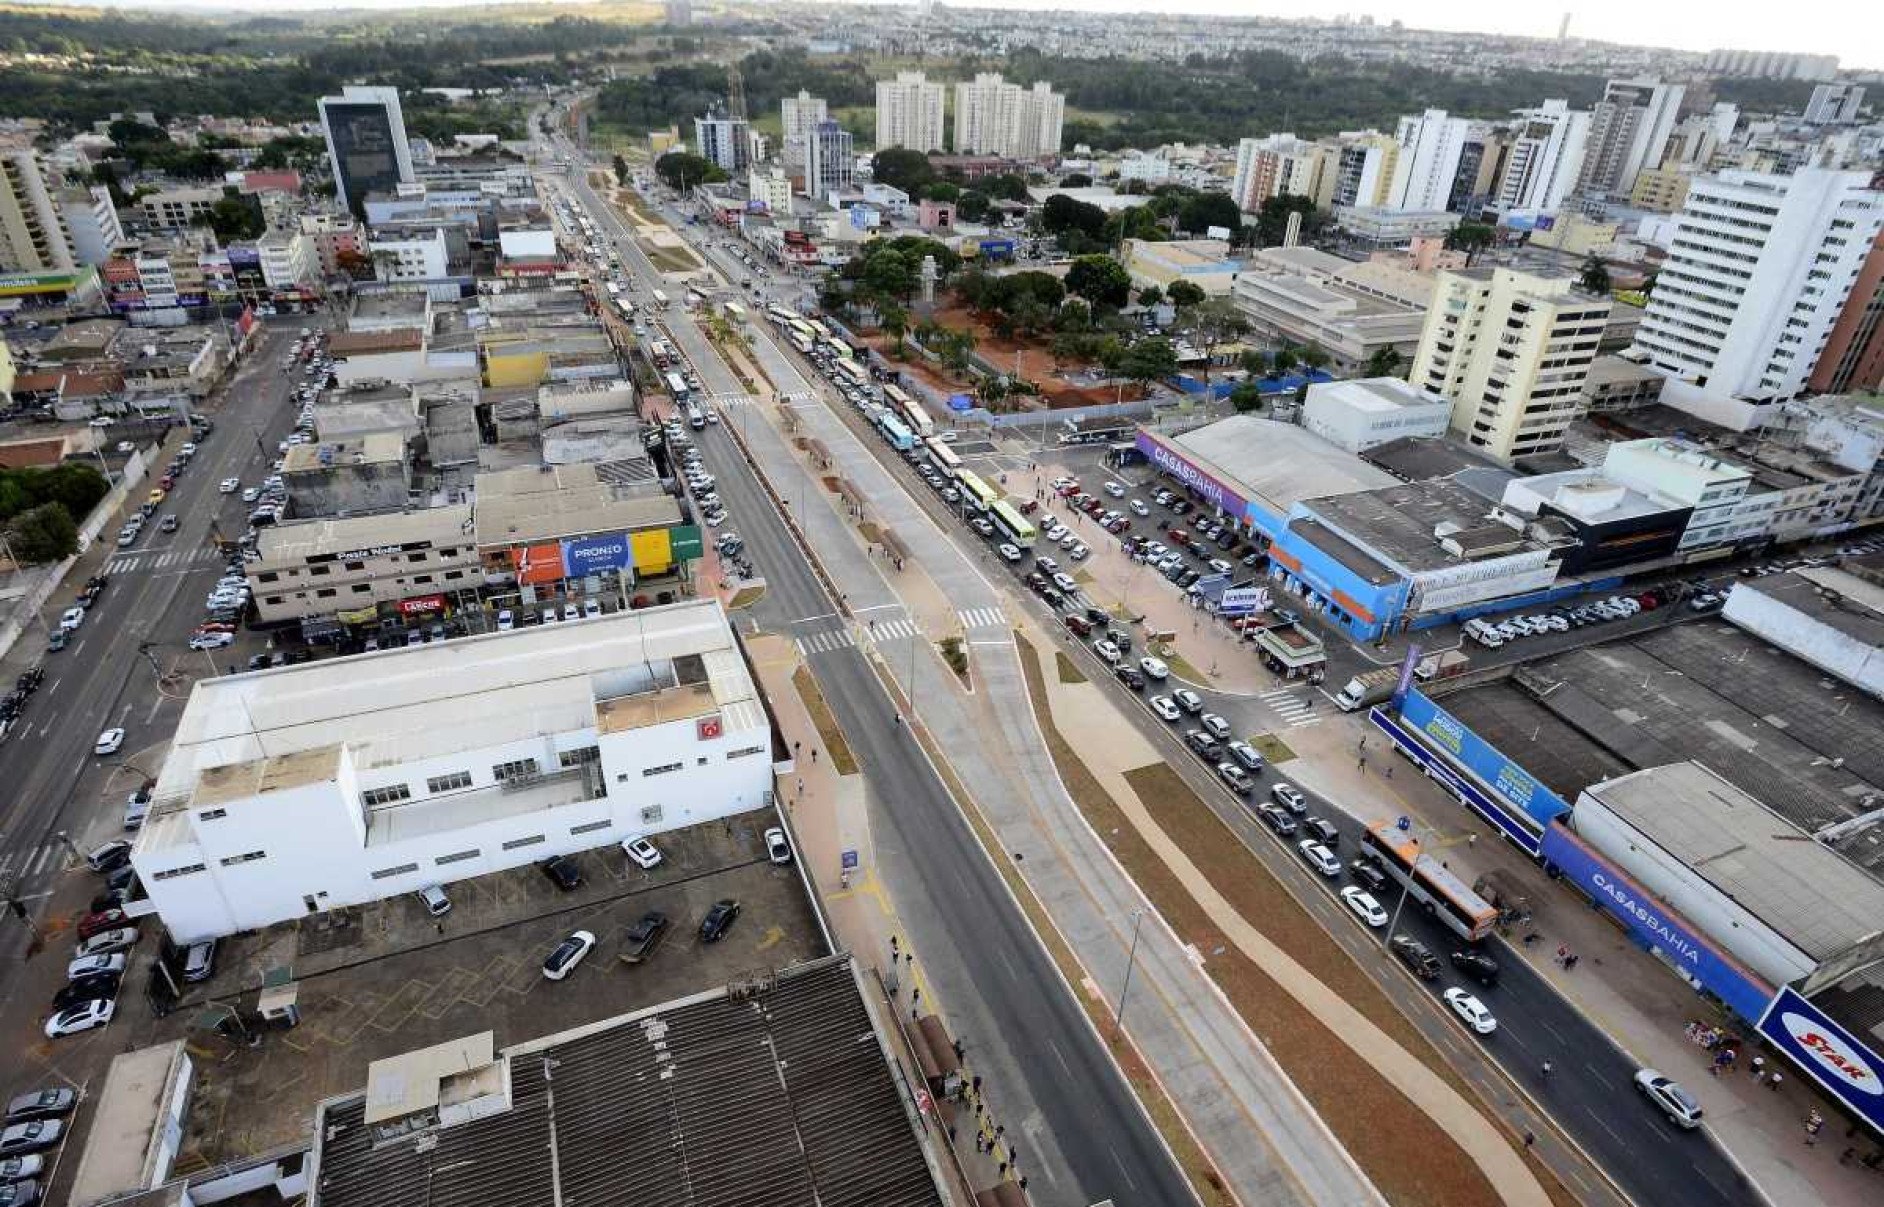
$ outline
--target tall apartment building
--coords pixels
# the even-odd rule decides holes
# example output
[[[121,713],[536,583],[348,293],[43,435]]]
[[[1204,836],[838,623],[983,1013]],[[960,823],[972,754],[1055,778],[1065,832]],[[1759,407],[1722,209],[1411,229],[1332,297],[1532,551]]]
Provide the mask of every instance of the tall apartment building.
[[[1377,131],[1343,132],[1337,136],[1333,160],[1332,206],[1375,207],[1383,205],[1396,171],[1400,145],[1394,138]]]
[[[1589,131],[1590,113],[1570,110],[1565,99],[1549,99],[1537,107],[1518,111],[1519,120],[1493,199],[1500,211],[1554,212],[1560,208],[1578,180]]]
[[[1000,73],[984,73],[956,85],[954,149],[957,154],[990,155],[1029,160],[1060,151],[1064,118],[1064,98],[1043,81],[1028,88],[1005,82]]]
[[[1844,83],[1829,83],[1816,85],[1804,111],[1804,121],[1814,124],[1846,124],[1856,122],[1864,101],[1866,90],[1863,85]]]
[[[37,151],[28,142],[0,144],[0,270],[23,272],[51,271],[75,267],[75,259],[63,218],[48,185]]]
[[[829,118],[828,106],[825,99],[812,96],[802,88],[795,97],[781,98],[781,153],[785,164],[790,167],[803,166],[806,145],[818,125]]]
[[[1503,165],[1511,140],[1507,132],[1482,122],[1472,122],[1467,132],[1452,185],[1444,209],[1454,212],[1464,213],[1491,197],[1502,174]]]
[[[945,89],[943,84],[928,82],[923,72],[898,72],[894,80],[879,81],[876,86],[876,149],[897,147],[929,152],[939,152],[945,149],[944,138]]]
[[[1810,390],[1821,393],[1842,393],[1850,391],[1877,391],[1884,387],[1884,230],[1879,230],[1808,382]]]
[[[832,193],[850,189],[854,182],[855,155],[852,135],[837,122],[826,119],[816,127],[806,144],[805,191],[812,198],[822,200]]]
[[[1385,201],[1387,208],[1410,211],[1437,211],[1447,209],[1453,194],[1460,162],[1472,124],[1465,119],[1449,117],[1445,110],[1430,109],[1419,115],[1400,118],[1396,136],[1398,146],[1395,167]]]
[[[1692,180],[1666,260],[1634,340],[1634,350],[1670,377],[1665,395],[1671,402],[1740,400],[1758,405],[1791,399],[1804,391],[1884,221],[1884,195],[1871,186],[1870,173],[1805,168],[1790,176],[1733,170]]]
[[[748,120],[717,112],[695,119],[695,141],[697,154],[720,168],[731,176],[736,176],[744,172],[751,160],[751,143]]]
[[[394,192],[400,184],[414,183],[416,176],[396,87],[346,86],[339,97],[321,97],[319,108],[340,205],[361,217],[369,193]]]
[[[1701,69],[1706,74],[1734,77],[1809,80],[1830,80],[1836,75],[1839,63],[1838,56],[1770,51],[1756,51],[1717,49],[1708,54]]]
[[[1408,379],[1415,388],[1452,402],[1451,428],[1469,444],[1502,461],[1557,450],[1570,423],[1579,413],[1584,384],[1606,324],[1611,302],[1576,291],[1573,276],[1545,277],[1506,268],[1480,268],[1440,273]]]
[[[1583,193],[1628,195],[1640,171],[1660,167],[1685,95],[1685,85],[1666,85],[1657,80],[1611,80],[1606,85],[1604,95],[1591,112],[1588,136],[1577,187]]]
[[[57,195],[56,202],[65,222],[74,259],[79,264],[97,265],[109,258],[114,248],[127,240],[109,191],[104,186],[65,189]]]
[[[1332,149],[1319,143],[1307,142],[1287,133],[1258,138],[1240,139],[1231,195],[1242,212],[1255,213],[1268,198],[1286,194],[1309,197],[1321,208],[1327,208],[1332,191],[1332,173],[1328,170],[1333,158]]]

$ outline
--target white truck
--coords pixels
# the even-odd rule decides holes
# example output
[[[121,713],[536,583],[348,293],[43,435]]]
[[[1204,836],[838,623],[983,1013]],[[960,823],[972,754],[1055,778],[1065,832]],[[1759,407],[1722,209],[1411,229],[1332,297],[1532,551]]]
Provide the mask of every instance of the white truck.
[[[1351,678],[1335,696],[1336,705],[1344,711],[1352,711],[1385,701],[1392,696],[1399,677],[1399,667],[1383,667]],[[1417,682],[1425,683],[1462,673],[1469,664],[1469,657],[1458,651],[1445,651],[1425,657],[1415,666],[1414,677]]]

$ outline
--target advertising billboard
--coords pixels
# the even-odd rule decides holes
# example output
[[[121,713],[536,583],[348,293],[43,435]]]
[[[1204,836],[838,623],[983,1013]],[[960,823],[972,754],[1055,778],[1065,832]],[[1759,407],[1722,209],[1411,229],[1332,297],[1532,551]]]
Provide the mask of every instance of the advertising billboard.
[[[447,602],[445,596],[440,593],[406,598],[398,602],[397,609],[402,615],[410,616],[427,614],[444,610]]]
[[[1756,1029],[1812,1079],[1867,1122],[1874,1131],[1884,1132],[1884,1085],[1880,1079],[1880,1057],[1851,1032],[1831,1019],[1807,998],[1784,986],[1762,1016]]]
[[[1218,612],[1223,615],[1247,615],[1267,608],[1269,603],[1269,592],[1263,587],[1234,587],[1225,590],[1218,601]]]
[[[512,550],[512,557],[519,583],[525,585],[538,585],[558,582],[566,577],[563,563],[561,543],[545,543]]]
[[[1566,881],[1620,923],[1636,941],[1679,970],[1686,979],[1703,987],[1749,1022],[1760,1018],[1773,998],[1773,987],[1734,959],[1593,848],[1561,826],[1546,826],[1541,843],[1541,858],[1559,870]]]
[[[670,545],[670,555],[673,561],[682,562],[700,559],[703,554],[703,538],[699,525],[682,525],[672,527],[666,530]]]
[[[1568,804],[1538,781],[1518,763],[1501,753],[1415,688],[1408,691],[1401,709],[1401,723],[1429,744],[1433,744],[1509,806],[1528,818],[1534,829],[1541,830],[1552,820],[1571,811]]]
[[[568,577],[574,577],[613,572],[633,568],[634,562],[628,534],[618,532],[605,534],[594,534],[562,542],[562,558]]]
[[[1135,439],[1136,446],[1156,468],[1175,477],[1211,505],[1241,519],[1247,514],[1249,503],[1243,496],[1199,468],[1148,430],[1140,428]]]

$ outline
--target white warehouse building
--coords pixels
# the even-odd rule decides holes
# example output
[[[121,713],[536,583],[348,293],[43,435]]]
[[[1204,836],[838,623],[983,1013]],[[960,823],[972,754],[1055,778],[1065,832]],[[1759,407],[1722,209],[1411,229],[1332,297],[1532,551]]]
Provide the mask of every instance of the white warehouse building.
[[[194,689],[155,787],[152,810],[131,856],[148,897],[131,912],[158,915],[177,942],[198,941],[758,809],[770,803],[773,771],[771,721],[719,603],[704,600],[200,682]]]

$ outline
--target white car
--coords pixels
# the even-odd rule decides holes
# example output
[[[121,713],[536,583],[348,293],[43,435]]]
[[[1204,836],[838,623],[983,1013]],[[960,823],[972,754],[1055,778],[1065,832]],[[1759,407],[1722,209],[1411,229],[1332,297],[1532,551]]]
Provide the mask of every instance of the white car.
[[[85,618],[86,613],[84,608],[75,606],[67,609],[62,613],[59,627],[62,632],[72,632],[81,626]]]
[[[1326,846],[1312,839],[1307,839],[1298,843],[1298,849],[1306,861],[1324,876],[1335,877],[1341,875],[1342,867],[1340,862]]]
[[[1122,484],[1113,481],[1109,481],[1103,484],[1103,489],[1107,495],[1116,498],[1124,497],[1126,493],[1126,489]]]
[[[241,489],[241,483],[239,479],[235,478],[229,478],[221,481],[219,485],[219,493],[224,494],[232,494]]]
[[[1100,639],[1094,642],[1092,648],[1097,655],[1109,665],[1115,665],[1119,662],[1121,654],[1117,646],[1109,640]]]
[[[1070,576],[1062,572],[1057,572],[1052,575],[1052,580],[1059,589],[1069,594],[1077,592],[1079,588],[1077,582]]]
[[[44,1033],[47,1038],[55,1038],[79,1033],[109,1024],[115,1012],[115,1002],[109,999],[91,999],[74,1005],[48,1019],[44,1026]]]
[[[764,838],[770,862],[776,865],[785,865],[792,862],[792,851],[783,829],[779,827],[771,827],[764,832]]]
[[[644,870],[652,870],[664,860],[662,854],[646,837],[628,840],[624,840],[621,844],[622,849],[629,859]]]
[[[1341,890],[1339,895],[1346,905],[1369,927],[1378,929],[1385,926],[1389,920],[1387,913],[1369,893],[1355,886],[1349,886]]]
[[[1477,998],[1461,988],[1455,987],[1444,990],[1442,997],[1458,1016],[1478,1035],[1491,1035],[1497,1028],[1496,1018]]]
[[[197,651],[206,651],[224,648],[233,644],[234,640],[233,634],[225,632],[214,631],[205,633],[200,633],[189,640],[189,649]]]
[[[1128,502],[1128,507],[1134,515],[1141,517],[1145,517],[1149,515],[1149,508],[1147,504],[1137,499],[1133,499]]]
[[[68,963],[68,980],[75,980],[82,977],[106,974],[121,973],[126,965],[126,956],[120,952],[80,957]]]
[[[1009,562],[1019,562],[1023,555],[1020,549],[1011,543],[1003,543],[998,546],[998,550],[1003,559]]]
[[[511,609],[503,609],[497,614],[496,627],[499,632],[512,631],[515,626],[515,615]]]
[[[1182,719],[1182,712],[1169,696],[1153,696],[1148,702],[1152,710],[1160,719],[1170,723],[1175,723]]]
[[[1160,681],[1167,679],[1169,674],[1169,669],[1166,663],[1157,658],[1148,656],[1140,659],[1139,668],[1148,679]]]
[[[1090,549],[1084,544],[1076,541],[1066,550],[1071,561],[1076,562],[1082,561],[1090,555]]]
[[[1231,737],[1232,729],[1225,719],[1215,713],[1207,712],[1200,715],[1199,722],[1207,732],[1220,741],[1226,741]]]
[[[589,931],[577,930],[565,937],[544,961],[542,968],[544,978],[556,981],[564,980],[582,961],[596,944],[596,937]]]
[[[99,735],[94,747],[94,754],[100,756],[105,756],[113,754],[120,750],[125,740],[125,730],[121,728],[112,728],[104,731]]]
[[[1305,797],[1292,785],[1285,783],[1279,783],[1271,786],[1271,796],[1274,801],[1296,815],[1305,815],[1307,811],[1307,803]]]
[[[1643,1068],[1634,1075],[1634,1085],[1679,1127],[1691,1130],[1700,1126],[1704,1112],[1697,1100],[1681,1085],[1652,1068]]]

